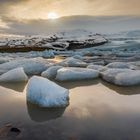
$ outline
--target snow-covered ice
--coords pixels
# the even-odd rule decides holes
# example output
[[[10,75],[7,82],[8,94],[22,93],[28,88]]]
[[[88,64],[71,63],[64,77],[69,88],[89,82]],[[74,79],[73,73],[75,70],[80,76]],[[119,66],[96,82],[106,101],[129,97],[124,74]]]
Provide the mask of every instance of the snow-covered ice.
[[[106,43],[107,43],[107,39],[105,39],[102,35],[96,34],[94,34],[88,31],[84,31],[80,30],[81,31],[77,32],[74,29],[73,31],[61,32],[55,34],[43,36],[42,35],[36,36],[25,37],[19,38],[12,38],[4,39],[0,40],[0,49],[6,49],[7,52],[7,49],[16,48],[14,51],[16,51],[16,49],[25,49],[25,47],[27,47],[26,49],[32,49],[30,50],[37,48],[37,49],[39,48],[55,50],[67,50],[72,49],[85,48],[90,45],[100,45]]]
[[[69,103],[69,91],[66,89],[45,78],[37,76],[33,76],[29,81],[27,85],[27,90],[26,88],[27,94],[27,100],[32,103],[35,104],[39,105],[41,107],[46,107],[50,108],[59,107],[64,107],[68,105]]]
[[[14,69],[13,69],[5,73],[0,76],[0,82],[21,82],[29,80],[28,79],[28,78],[24,71],[22,67]]]
[[[76,80],[80,80],[91,79],[97,78],[99,76],[99,72],[95,70],[85,68],[81,68],[67,67],[68,68],[63,68],[58,70],[57,73],[56,80],[61,81],[69,81],[74,80],[72,81]]]

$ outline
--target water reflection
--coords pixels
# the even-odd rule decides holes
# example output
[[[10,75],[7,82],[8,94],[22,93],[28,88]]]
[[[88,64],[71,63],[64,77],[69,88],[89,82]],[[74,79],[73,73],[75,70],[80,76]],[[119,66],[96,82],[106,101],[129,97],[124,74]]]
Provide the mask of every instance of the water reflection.
[[[51,109],[45,108],[41,108],[36,105],[32,104],[29,102],[27,102],[27,107],[28,113],[31,119],[32,120],[36,122],[43,122],[51,120],[56,119],[62,116],[66,108],[55,108]]]
[[[117,92],[118,93],[122,95],[133,95],[140,94],[140,86],[139,85],[137,86],[131,86],[127,87],[119,86],[112,84],[109,83],[104,81],[100,80],[100,84],[101,83],[105,86],[112,90]]]
[[[140,140],[140,108],[139,110],[140,102],[140,95],[126,96],[126,95],[135,94],[140,92],[140,87],[134,88],[136,87],[118,87],[102,81],[98,80],[95,80],[59,83],[63,86],[70,89],[70,104],[67,108],[55,109],[50,109],[40,108],[26,101],[25,94],[17,94],[20,93],[4,88],[0,86],[0,128],[5,123],[20,124],[22,129],[22,139],[41,139],[43,140],[49,138],[49,140],[56,140],[60,139],[65,140],[69,140],[73,139],[78,140],[115,140]],[[119,95],[123,93],[124,95]]]
[[[23,92],[24,89],[27,83],[25,82],[18,82],[16,83],[0,83],[0,86],[2,86],[6,88],[14,90],[18,92]]]
[[[64,87],[68,89],[72,89],[77,87],[81,87],[85,86],[83,87],[88,86],[96,85],[101,81],[99,79],[95,79],[93,80],[89,80],[77,81],[73,81],[59,82],[60,83],[56,82],[56,83],[63,87]]]

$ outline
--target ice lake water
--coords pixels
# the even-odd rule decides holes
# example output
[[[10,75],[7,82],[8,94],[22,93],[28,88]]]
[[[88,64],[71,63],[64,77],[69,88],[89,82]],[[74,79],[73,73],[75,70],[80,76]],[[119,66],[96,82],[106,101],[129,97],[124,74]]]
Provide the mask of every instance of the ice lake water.
[[[21,132],[18,136],[11,136],[1,137],[2,140],[8,139],[14,139],[47,140],[110,140],[139,140],[140,138],[140,86],[132,87],[119,87],[102,81],[98,79],[97,80],[72,82],[58,83],[62,86],[70,90],[70,104],[67,108],[55,109],[43,109],[31,104],[26,102],[26,96],[24,90],[26,83],[16,84],[2,84],[0,87],[0,128],[4,127],[6,124],[10,124],[14,127],[20,128]]]

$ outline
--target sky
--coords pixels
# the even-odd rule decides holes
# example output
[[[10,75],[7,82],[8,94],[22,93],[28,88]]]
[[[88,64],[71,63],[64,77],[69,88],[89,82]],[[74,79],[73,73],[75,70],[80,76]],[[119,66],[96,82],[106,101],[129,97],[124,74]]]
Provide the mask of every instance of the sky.
[[[21,23],[26,25],[27,22],[34,22],[42,20],[47,20],[48,18],[48,14],[50,13],[54,13],[58,16],[56,17],[61,17],[77,15],[81,15],[100,16],[125,16],[123,15],[132,16],[140,16],[140,10],[139,6],[140,4],[140,0],[0,0],[0,31],[8,29],[12,24],[18,25],[15,23]]]
[[[53,12],[57,13],[59,17],[65,16],[78,15],[92,15],[96,16],[105,15],[140,15],[140,10],[139,6],[140,4],[140,0],[0,0],[0,16],[4,16],[12,18],[23,19],[36,19],[40,18],[43,19],[47,19],[47,16],[49,12]]]

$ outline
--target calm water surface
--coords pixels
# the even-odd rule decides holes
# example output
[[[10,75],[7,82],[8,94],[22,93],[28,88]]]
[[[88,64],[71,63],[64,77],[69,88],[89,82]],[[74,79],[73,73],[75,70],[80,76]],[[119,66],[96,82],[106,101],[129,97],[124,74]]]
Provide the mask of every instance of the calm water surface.
[[[12,136],[6,135],[5,137],[1,135],[0,139],[5,140],[17,139],[22,140],[22,139],[43,140],[140,140],[140,86],[127,88],[125,87],[119,87],[103,82],[99,80],[92,80],[94,81],[76,82],[58,83],[62,86],[70,90],[70,104],[67,108],[57,109],[43,109],[31,104],[26,102],[26,96],[24,92],[23,93],[26,83],[16,84],[1,84],[0,89],[0,128],[4,127],[6,124],[10,124],[15,127],[18,127],[22,132],[17,136]],[[0,129],[0,135],[3,131]]]

